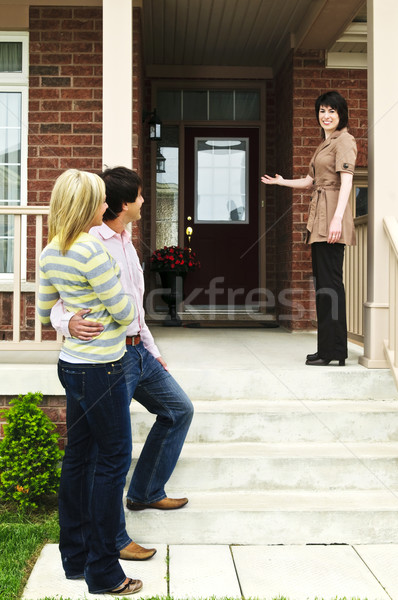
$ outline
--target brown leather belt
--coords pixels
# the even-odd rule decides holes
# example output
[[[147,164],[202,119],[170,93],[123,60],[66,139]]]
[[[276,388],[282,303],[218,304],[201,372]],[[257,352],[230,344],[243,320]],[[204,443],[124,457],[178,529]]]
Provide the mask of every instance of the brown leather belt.
[[[141,340],[140,334],[138,334],[134,336],[126,336],[126,345],[135,346],[139,344]]]

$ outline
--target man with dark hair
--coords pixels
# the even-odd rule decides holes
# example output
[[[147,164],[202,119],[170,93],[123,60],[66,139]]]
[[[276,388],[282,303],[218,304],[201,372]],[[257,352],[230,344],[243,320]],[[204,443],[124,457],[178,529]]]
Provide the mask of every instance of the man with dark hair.
[[[118,167],[107,169],[100,175],[105,182],[107,209],[104,215],[102,225],[91,229],[90,233],[102,241],[121,269],[121,282],[124,290],[133,300],[136,307],[135,320],[127,327],[126,348],[123,363],[129,397],[135,399],[157,418],[147,438],[134,470],[127,494],[127,508],[134,511],[152,508],[170,510],[181,508],[188,502],[187,498],[174,499],[167,496],[164,488],[173,471],[178,459],[193,416],[193,406],[186,394],[170,374],[164,361],[145,322],[145,314],[143,306],[144,284],[143,274],[137,253],[126,230],[127,225],[141,219],[141,207],[143,203],[141,179],[137,173],[124,167]],[[102,330],[101,324],[89,320],[90,308],[74,313],[66,313],[59,302],[53,310],[51,319],[53,327],[67,336],[71,336],[87,341],[100,334]],[[144,560],[154,555],[155,549],[146,550],[131,540],[126,532],[124,510],[122,506],[117,544],[121,559]]]

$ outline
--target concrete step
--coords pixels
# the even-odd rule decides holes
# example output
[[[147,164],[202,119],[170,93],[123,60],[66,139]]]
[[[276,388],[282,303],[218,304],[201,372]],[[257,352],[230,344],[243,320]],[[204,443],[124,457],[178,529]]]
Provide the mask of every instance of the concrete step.
[[[344,442],[384,442],[398,440],[398,400],[301,400],[276,401],[232,400],[202,401],[194,401],[195,413],[187,438],[187,442],[282,442],[333,442],[338,440]],[[146,438],[155,418],[135,400],[131,402],[131,417],[134,442],[143,442]]]
[[[155,540],[159,543],[176,544],[321,544],[342,543],[347,544],[398,543],[398,489],[392,490],[362,492],[358,491],[309,492],[305,491],[259,492],[200,492],[189,494],[189,503],[182,509],[175,511],[145,510],[138,512],[126,511],[127,528],[141,544]]]
[[[323,399],[346,400],[362,400],[366,399],[379,400],[396,398],[396,388],[391,373],[386,370],[380,370],[376,373],[357,364],[349,363],[344,369],[334,365],[303,370],[305,356],[295,364],[289,364],[282,366],[266,365],[251,355],[239,365],[227,366],[219,360],[212,363],[213,357],[208,357],[205,363],[191,367],[191,361],[182,366],[176,366],[171,369],[172,374],[192,400],[244,399],[263,400],[316,400]],[[239,360],[240,354],[237,346],[235,361]]]
[[[186,495],[192,492],[209,491],[230,491],[301,490],[382,490],[388,488],[398,488],[398,442],[364,444],[366,443],[329,443],[325,444],[313,443],[233,443],[186,443],[176,468],[167,486],[168,495]],[[141,450],[141,444],[135,444],[132,457],[138,457]],[[130,476],[137,459],[133,458]]]

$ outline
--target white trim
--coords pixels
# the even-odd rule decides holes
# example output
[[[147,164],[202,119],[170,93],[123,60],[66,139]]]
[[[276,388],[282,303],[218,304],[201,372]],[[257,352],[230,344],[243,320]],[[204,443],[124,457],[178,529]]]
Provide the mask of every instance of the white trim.
[[[132,0],[103,0],[103,119],[102,123],[103,139],[102,161],[104,166],[113,167],[120,165],[132,168],[133,157],[132,148],[133,124],[133,29],[133,19]]]
[[[352,22],[346,29],[342,35],[336,40],[336,43],[345,43],[349,42],[358,43],[367,43],[368,24],[361,22]]]
[[[326,52],[326,68],[338,68],[361,69],[367,69],[367,53],[343,52]]]
[[[22,72],[14,73],[0,73],[0,84],[20,85],[27,86],[29,82],[29,32],[10,32],[4,31],[0,33],[0,42],[22,42]]]

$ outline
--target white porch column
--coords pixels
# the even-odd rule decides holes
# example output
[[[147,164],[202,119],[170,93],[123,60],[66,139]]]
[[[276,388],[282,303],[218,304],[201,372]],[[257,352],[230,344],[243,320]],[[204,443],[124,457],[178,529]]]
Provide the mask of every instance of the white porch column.
[[[388,338],[388,244],[383,229],[383,217],[389,215],[398,216],[397,155],[395,145],[398,134],[398,79],[396,75],[398,60],[398,46],[391,42],[396,39],[396,29],[398,21],[398,0],[368,0],[368,100],[369,122],[369,195],[368,248],[368,293],[365,305],[365,331],[364,356],[360,359],[360,363],[371,368],[383,368],[388,366],[383,352],[383,340]]]
[[[132,0],[103,0],[103,150],[102,154],[103,164],[109,167],[122,166],[132,168],[132,122],[133,50],[132,46],[133,26],[132,20],[133,16]]]

